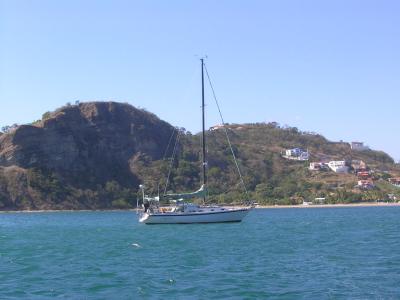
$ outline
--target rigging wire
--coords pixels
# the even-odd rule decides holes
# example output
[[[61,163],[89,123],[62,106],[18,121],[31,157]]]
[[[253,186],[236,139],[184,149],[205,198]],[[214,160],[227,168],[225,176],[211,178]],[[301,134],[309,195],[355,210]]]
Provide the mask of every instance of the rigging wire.
[[[173,126],[173,130],[168,142],[167,146],[162,159],[164,161],[166,158],[169,148],[170,148],[171,142],[176,130],[178,130],[174,127]]]
[[[174,135],[177,130],[177,129],[175,126],[172,131],[172,133],[170,137],[165,151],[162,159],[163,163],[166,159],[166,157],[172,141]],[[161,184],[161,180],[160,179],[157,186],[157,191],[159,197],[160,186]],[[178,131],[177,136],[179,133]]]
[[[210,87],[212,91],[213,97],[217,106],[219,114],[223,127],[228,143],[239,175],[242,184],[246,195],[247,200],[248,198],[248,192],[240,170],[240,168],[237,161],[236,156],[233,149],[224,120],[222,114],[216,95],[215,91],[210,78],[206,64],[204,64],[205,69],[207,78],[210,85]]]
[[[168,173],[167,178],[164,189],[164,191],[163,195],[166,195],[166,191],[169,183],[170,176],[172,171],[172,167],[173,163],[176,153],[177,146],[179,142],[180,137],[182,133],[182,131],[180,130],[178,130],[178,134],[177,134],[174,146],[172,155],[170,159],[170,164]]]
[[[166,179],[166,183],[164,189],[164,195],[166,194],[166,190],[168,186],[169,182],[169,180],[172,170],[172,165],[175,155],[177,144],[183,131],[175,127],[173,132],[168,143],[167,149],[166,150],[164,154],[163,161],[166,159],[168,151],[169,148],[174,134],[176,130],[177,132],[173,153],[171,155],[170,160],[170,164],[167,177]],[[189,93],[194,82],[194,80],[199,69],[195,68],[192,73],[190,77],[189,83],[185,91],[180,98],[183,101],[189,97]],[[161,179],[158,185],[158,191],[161,184]]]

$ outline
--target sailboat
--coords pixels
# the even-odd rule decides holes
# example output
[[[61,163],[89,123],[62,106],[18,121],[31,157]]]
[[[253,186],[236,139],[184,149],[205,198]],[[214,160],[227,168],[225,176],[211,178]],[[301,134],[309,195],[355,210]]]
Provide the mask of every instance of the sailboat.
[[[206,158],[205,114],[204,95],[204,59],[200,59],[201,63],[202,106],[202,163],[203,171],[202,186],[196,192],[177,194],[165,194],[162,198],[175,204],[170,208],[164,208],[159,206],[160,196],[154,197],[147,197],[144,192],[145,186],[140,184],[143,200],[143,211],[139,217],[139,222],[147,224],[179,224],[204,223],[241,222],[243,219],[254,206],[250,203],[245,207],[234,207],[214,205],[201,205],[190,202],[189,199],[199,198],[203,198],[203,202],[205,203],[207,193]],[[232,152],[240,177],[241,175],[233,151]],[[227,135],[229,146],[231,146],[229,140]],[[243,179],[241,177],[243,185],[244,185]]]

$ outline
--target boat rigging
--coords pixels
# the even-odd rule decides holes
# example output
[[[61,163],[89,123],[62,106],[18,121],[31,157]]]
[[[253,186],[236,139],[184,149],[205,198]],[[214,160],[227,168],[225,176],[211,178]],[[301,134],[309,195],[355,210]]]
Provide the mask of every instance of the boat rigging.
[[[175,224],[198,223],[240,222],[244,218],[253,207],[252,202],[248,199],[246,187],[234,152],[231,144],[226,126],[224,126],[225,133],[240,179],[245,191],[246,197],[246,207],[227,207],[216,205],[206,205],[207,189],[207,167],[206,146],[205,123],[204,79],[206,74],[209,83],[217,106],[222,123],[225,125],[222,115],[209,74],[204,62],[204,58],[201,58],[201,86],[202,130],[202,185],[197,191],[189,193],[168,194],[166,193],[174,157],[176,153],[176,148],[180,135],[179,131],[177,135],[170,163],[170,167],[162,199],[168,200],[175,204],[169,208],[160,208],[159,202],[160,200],[160,194],[156,197],[146,197],[144,191],[144,185],[139,186],[142,192],[144,210],[139,218],[139,221],[146,224]],[[203,198],[203,205],[199,205],[186,201],[195,198]]]

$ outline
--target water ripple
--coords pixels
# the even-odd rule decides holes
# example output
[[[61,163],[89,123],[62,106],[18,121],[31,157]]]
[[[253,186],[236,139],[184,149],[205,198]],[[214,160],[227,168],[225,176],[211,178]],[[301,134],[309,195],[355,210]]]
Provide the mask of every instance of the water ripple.
[[[55,298],[80,299],[240,299],[396,299],[400,293],[400,254],[399,207],[355,208],[256,210],[251,212],[246,220],[239,224],[180,225],[148,226],[137,223],[137,216],[130,212],[83,212],[67,213],[3,214],[0,219],[0,299],[51,299]]]

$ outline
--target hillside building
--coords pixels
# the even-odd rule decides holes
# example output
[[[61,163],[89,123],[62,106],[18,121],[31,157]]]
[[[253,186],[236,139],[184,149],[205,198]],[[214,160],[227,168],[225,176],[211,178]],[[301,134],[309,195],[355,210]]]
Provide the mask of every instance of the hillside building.
[[[333,171],[336,173],[348,173],[349,169],[350,168],[346,165],[346,161],[331,161],[328,163],[328,167]]]
[[[327,164],[326,164],[322,162],[311,162],[309,168],[310,171],[318,171],[327,170],[328,168]]]
[[[352,160],[351,162],[351,166],[353,169],[355,173],[362,171],[366,171],[367,169],[367,165],[364,161],[360,160]]]
[[[360,171],[358,172],[357,173],[357,177],[361,180],[366,180],[372,177],[371,176],[371,175],[369,171]]]
[[[286,150],[286,156],[298,157],[299,156],[304,152],[302,149],[298,148],[292,148],[294,149],[290,149]]]
[[[352,142],[351,145],[351,149],[355,151],[362,151],[367,150],[370,148],[367,146],[363,144],[365,143],[361,142]]]
[[[396,178],[389,178],[388,181],[392,184],[396,186],[400,187],[400,177]]]
[[[317,204],[325,204],[326,198],[324,197],[318,197],[314,199],[314,203]]]
[[[308,150],[306,151],[300,148],[295,148],[291,149],[288,149],[283,152],[283,157],[287,159],[295,160],[306,161],[309,159],[309,154]]]
[[[219,124],[215,125],[209,128],[210,131],[214,131],[222,128],[225,126],[222,124]]]

